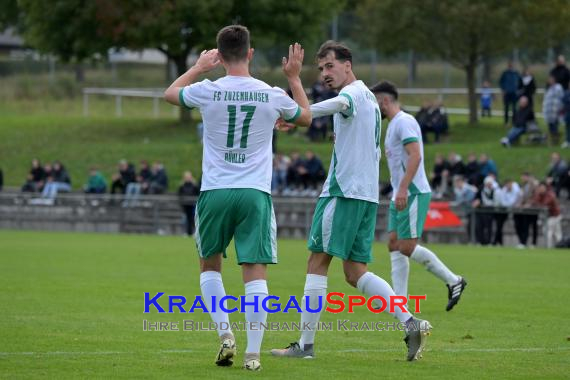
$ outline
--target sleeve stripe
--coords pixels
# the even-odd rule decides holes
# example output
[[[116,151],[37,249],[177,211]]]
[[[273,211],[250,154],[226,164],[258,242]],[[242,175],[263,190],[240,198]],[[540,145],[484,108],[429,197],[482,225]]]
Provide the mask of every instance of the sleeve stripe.
[[[298,119],[300,117],[301,113],[301,108],[299,105],[295,114],[292,118],[288,119],[285,119],[285,122],[291,123]]]
[[[353,101],[350,95],[346,93],[341,93],[338,95],[343,96],[348,99],[349,103],[349,107],[348,110],[341,112],[341,115],[347,118],[353,115],[354,111],[354,108]]]
[[[404,146],[410,143],[414,142],[418,142],[418,138],[414,137],[409,137],[411,138],[407,138],[402,141],[402,143]]]
[[[181,88],[179,91],[179,101],[180,105],[189,109],[192,109],[192,107],[190,107],[186,104],[184,100],[184,96],[183,94],[184,88]]]

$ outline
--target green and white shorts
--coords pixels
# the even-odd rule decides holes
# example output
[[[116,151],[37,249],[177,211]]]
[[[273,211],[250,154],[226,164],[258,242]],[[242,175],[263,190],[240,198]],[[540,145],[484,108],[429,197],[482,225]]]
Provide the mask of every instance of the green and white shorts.
[[[349,198],[335,197],[321,197],[317,202],[308,241],[308,248],[311,252],[318,253],[323,252],[341,259],[365,263],[372,262],[372,244],[374,237],[377,215],[378,204],[371,202]]]
[[[393,201],[390,202],[389,215],[388,232],[396,232],[398,240],[420,238],[422,235],[425,222],[429,208],[431,193],[421,193],[409,195],[406,209],[399,211],[397,210]]]
[[[215,254],[222,253],[225,259],[227,248],[233,237],[237,255],[238,264],[249,263],[258,263],[273,264],[277,263],[276,221],[271,196],[264,192],[253,189],[218,189],[201,192],[198,200],[195,219],[196,227],[196,245],[200,257],[206,259]]]

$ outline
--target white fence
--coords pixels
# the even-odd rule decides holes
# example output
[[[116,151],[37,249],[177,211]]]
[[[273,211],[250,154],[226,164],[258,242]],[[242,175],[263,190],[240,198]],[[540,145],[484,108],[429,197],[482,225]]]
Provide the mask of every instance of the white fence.
[[[89,116],[89,95],[98,95],[111,96],[115,97],[115,113],[117,117],[123,116],[122,102],[122,98],[126,97],[139,98],[147,98],[152,99],[153,104],[152,113],[155,118],[160,117],[160,103],[163,99],[164,89],[150,88],[145,89],[109,88],[83,88],[83,116]],[[400,88],[399,93],[405,95],[435,95],[439,101],[443,101],[446,95],[468,95],[468,88]],[[470,111],[466,108],[446,108],[447,113],[458,115],[468,115]],[[405,105],[406,110],[414,112],[419,110],[420,106]],[[496,110],[491,112],[493,116],[503,116],[503,111]],[[501,94],[501,90],[497,88],[492,88],[492,94]],[[178,110],[172,106],[172,115],[177,115]],[[536,94],[544,94],[544,89],[538,89]],[[476,93],[480,94],[482,89],[477,87]],[[310,89],[305,90],[310,94]],[[536,116],[542,116],[538,112]]]

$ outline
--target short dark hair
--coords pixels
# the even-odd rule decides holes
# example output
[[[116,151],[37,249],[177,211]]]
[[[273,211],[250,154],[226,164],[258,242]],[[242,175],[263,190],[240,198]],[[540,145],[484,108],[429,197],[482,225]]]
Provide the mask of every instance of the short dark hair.
[[[332,40],[328,40],[321,45],[316,55],[316,59],[322,59],[326,57],[330,51],[334,53],[336,59],[342,62],[348,61],[352,63],[352,54],[350,49],[345,45],[339,42]]]
[[[239,62],[245,60],[247,57],[248,51],[250,47],[250,36],[249,31],[245,26],[239,25],[231,25],[223,28],[219,31],[216,38],[218,51],[225,62]]]
[[[385,93],[390,95],[395,99],[393,100],[398,100],[398,92],[396,86],[392,83],[388,81],[383,81],[375,85],[370,89],[374,94],[381,93]]]

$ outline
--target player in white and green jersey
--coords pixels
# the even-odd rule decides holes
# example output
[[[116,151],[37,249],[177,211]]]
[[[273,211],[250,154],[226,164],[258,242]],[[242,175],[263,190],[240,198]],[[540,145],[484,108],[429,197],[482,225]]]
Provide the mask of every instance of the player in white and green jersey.
[[[272,168],[272,140],[274,124],[279,117],[306,126],[310,126],[311,118],[308,101],[299,77],[304,53],[299,44],[290,46],[288,59],[284,59],[283,68],[297,104],[282,89],[274,88],[250,76],[248,67],[253,55],[249,40],[249,31],[243,26],[233,25],[221,29],[217,37],[218,48],[203,52],[194,66],[174,82],[165,93],[165,97],[170,103],[200,110],[204,125],[203,178],[196,214],[196,242],[201,265],[200,285],[205,303],[213,320],[217,323],[221,344],[216,360],[218,366],[231,366],[236,352],[235,339],[229,325],[228,314],[218,307],[212,307],[213,300],[219,300],[226,295],[221,276],[222,256],[226,257],[226,249],[233,238],[239,263],[242,267],[246,298],[247,344],[244,369],[260,370],[260,349],[264,331],[259,323],[266,323],[267,311],[254,306],[256,298],[260,301],[268,295],[266,276],[266,264],[277,262],[276,226],[270,191]],[[222,64],[227,75],[215,81],[205,80],[194,83],[199,75]]]
[[[397,295],[408,296],[409,258],[425,266],[427,270],[446,283],[448,290],[448,302],[446,310],[451,310],[457,303],[467,284],[463,278],[451,272],[433,252],[418,244],[429,209],[431,190],[424,168],[424,157],[423,144],[420,126],[412,115],[408,114],[401,110],[398,101],[398,93],[396,88],[391,82],[382,82],[371,88],[376,96],[382,112],[390,120],[385,137],[385,152],[388,162],[393,192],[390,204],[388,225],[389,239],[388,247],[391,255],[393,288]]]
[[[315,332],[321,312],[308,312],[307,305],[312,310],[318,310],[320,296],[323,305],[327,289],[327,274],[332,258],[336,257],[342,260],[346,281],[369,297],[380,296],[387,300],[395,294],[388,283],[373,273],[368,271],[367,264],[372,261],[372,250],[377,214],[379,191],[378,184],[380,152],[380,110],[375,97],[361,81],[357,80],[352,70],[352,54],[347,47],[334,41],[328,41],[321,46],[317,55],[318,66],[324,81],[329,87],[341,90],[337,97],[311,105],[312,117],[334,115],[334,132],[335,140],[329,173],[316,207],[308,243],[310,252],[305,286],[301,324],[310,328],[302,330],[300,340],[283,349],[273,349],[272,355],[294,357],[313,357]],[[416,319],[407,311],[397,309],[392,314],[407,326],[406,339],[408,346],[407,360],[419,359],[431,327],[429,322]]]

